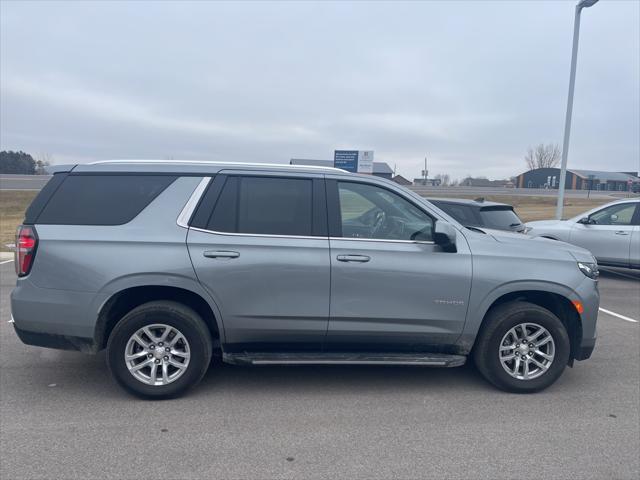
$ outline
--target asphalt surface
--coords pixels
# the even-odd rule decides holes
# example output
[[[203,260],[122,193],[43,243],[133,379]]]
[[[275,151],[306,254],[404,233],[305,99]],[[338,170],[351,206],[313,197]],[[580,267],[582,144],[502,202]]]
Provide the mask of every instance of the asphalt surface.
[[[532,396],[501,393],[483,381],[470,366],[454,369],[433,369],[402,367],[258,367],[214,366],[197,389],[181,399],[158,402],[141,401],[126,394],[108,377],[103,354],[97,356],[29,347],[20,343],[8,321],[10,315],[8,298],[15,281],[12,262],[0,265],[0,479],[119,478],[123,479],[218,478],[360,478],[364,479],[409,478],[565,479],[638,478],[640,474],[640,324],[600,313],[599,340],[592,358],[568,370],[550,389]],[[603,272],[601,281],[602,307],[631,319],[640,320],[640,274],[621,270],[616,273]]]

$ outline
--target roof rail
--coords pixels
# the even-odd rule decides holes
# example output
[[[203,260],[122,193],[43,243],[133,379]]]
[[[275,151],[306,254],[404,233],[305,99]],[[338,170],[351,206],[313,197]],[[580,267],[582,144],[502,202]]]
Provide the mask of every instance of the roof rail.
[[[271,163],[227,162],[195,160],[104,160],[87,163],[90,165],[113,164],[196,164],[222,166],[262,167],[272,167],[290,169],[288,168],[299,169],[310,169],[314,170],[348,172],[345,170],[333,167],[316,166],[308,165],[298,165]]]

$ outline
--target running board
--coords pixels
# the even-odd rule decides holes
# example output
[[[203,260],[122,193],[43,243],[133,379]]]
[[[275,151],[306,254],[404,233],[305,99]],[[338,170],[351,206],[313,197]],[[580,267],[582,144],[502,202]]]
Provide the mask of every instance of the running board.
[[[434,354],[400,353],[223,353],[223,362],[238,365],[390,365],[411,366],[456,367],[463,365],[467,356],[432,353]]]

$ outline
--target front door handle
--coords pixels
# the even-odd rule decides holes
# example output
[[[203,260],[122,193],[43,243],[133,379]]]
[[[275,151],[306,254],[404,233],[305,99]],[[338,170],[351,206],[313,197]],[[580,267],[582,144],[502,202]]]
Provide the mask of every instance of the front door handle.
[[[622,231],[623,230],[619,231],[615,231],[615,234],[618,235],[626,235],[630,234],[626,231]]]
[[[338,255],[336,260],[343,262],[355,262],[364,263],[370,261],[371,257],[364,255]]]
[[[203,253],[204,257],[211,258],[229,258],[227,259],[237,258],[240,256],[240,252],[230,251],[213,251],[209,250],[211,251],[204,251]]]

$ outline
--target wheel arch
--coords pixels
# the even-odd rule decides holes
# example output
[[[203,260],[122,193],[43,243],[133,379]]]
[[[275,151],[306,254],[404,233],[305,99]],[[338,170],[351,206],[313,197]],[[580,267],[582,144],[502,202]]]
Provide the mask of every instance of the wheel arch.
[[[114,292],[99,307],[94,333],[94,342],[96,350],[101,350],[105,348],[109,337],[115,326],[123,316],[134,308],[145,303],[156,300],[171,300],[190,307],[200,315],[208,328],[214,343],[214,348],[218,348],[223,341],[224,331],[219,311],[214,303],[206,298],[206,294],[199,289],[193,289],[183,285],[179,286],[168,284],[149,283],[126,286]]]
[[[559,318],[565,326],[570,339],[570,347],[571,345],[569,365],[573,365],[573,360],[579,350],[582,337],[582,320],[573,303],[570,297],[575,295],[565,292],[555,290],[535,288],[528,288],[524,289],[518,289],[502,293],[491,300],[482,311],[481,320],[478,326],[474,340],[480,333],[482,329],[487,323],[491,312],[499,306],[510,302],[523,301],[537,305],[548,310]]]

